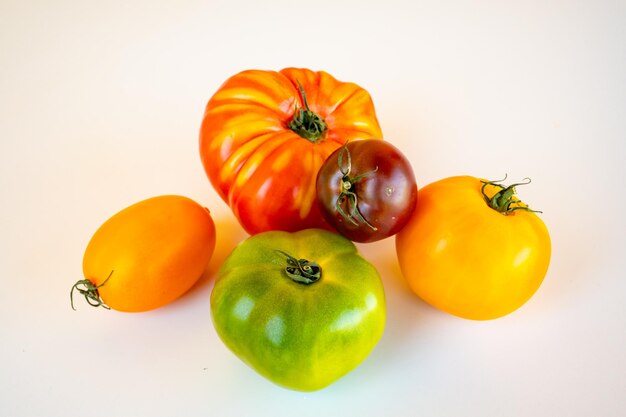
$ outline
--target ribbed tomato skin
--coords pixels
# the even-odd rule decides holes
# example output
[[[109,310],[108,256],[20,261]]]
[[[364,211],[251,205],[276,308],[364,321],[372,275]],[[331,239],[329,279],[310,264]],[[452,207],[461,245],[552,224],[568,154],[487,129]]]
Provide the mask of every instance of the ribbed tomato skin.
[[[210,182],[221,197],[230,207],[245,230],[251,234],[269,230],[293,231],[315,227],[328,228],[316,203],[316,179],[319,169],[328,156],[347,141],[383,138],[370,94],[358,85],[339,81],[324,71],[317,72],[307,69],[287,68],[280,71],[248,70],[232,76],[221,86],[208,102],[200,130],[200,153],[203,165]],[[322,118],[328,127],[325,134],[315,142],[300,136],[288,127],[298,108],[305,107],[301,91],[305,92],[309,109]]]

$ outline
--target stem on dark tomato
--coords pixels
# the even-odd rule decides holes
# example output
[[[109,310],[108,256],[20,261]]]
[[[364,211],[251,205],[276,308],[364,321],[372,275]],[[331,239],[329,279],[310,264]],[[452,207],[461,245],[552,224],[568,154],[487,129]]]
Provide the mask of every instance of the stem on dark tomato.
[[[335,207],[338,213],[346,220],[356,226],[361,222],[365,224],[374,231],[378,230],[375,226],[371,225],[364,217],[358,209],[358,196],[353,190],[353,186],[365,177],[372,175],[377,172],[378,168],[353,177],[349,176],[352,168],[351,156],[346,143],[343,146],[338,156],[338,161],[339,169],[342,175],[341,184],[341,191],[335,202]],[[344,151],[347,156],[347,166],[344,168],[343,159]],[[346,200],[348,204],[348,212],[345,211],[342,206]]]
[[[315,262],[309,261],[305,259],[297,259],[282,250],[276,250],[280,253],[285,256],[287,265],[285,268],[286,275],[295,282],[308,285],[317,282],[321,277],[321,266]]]
[[[298,82],[301,98],[303,103],[303,107],[296,106],[293,118],[288,124],[288,128],[309,141],[315,143],[322,139],[326,131],[327,126],[324,120],[317,114],[310,110],[307,100],[306,94],[301,84]]]
[[[489,207],[497,211],[502,214],[507,215],[519,210],[529,211],[536,213],[541,213],[541,211],[532,210],[525,204],[515,197],[516,187],[520,185],[527,185],[531,183],[530,178],[526,178],[521,182],[505,186],[500,183],[506,180],[507,174],[502,180],[490,181],[480,180],[483,184],[481,188],[481,192]],[[490,197],[486,194],[485,189],[487,185],[491,185],[497,188],[496,193]]]

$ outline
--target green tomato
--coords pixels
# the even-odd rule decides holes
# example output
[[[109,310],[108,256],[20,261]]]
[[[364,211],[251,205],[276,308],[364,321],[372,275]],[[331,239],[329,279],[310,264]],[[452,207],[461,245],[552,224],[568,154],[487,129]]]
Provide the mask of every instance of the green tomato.
[[[367,357],[382,336],[385,323],[385,296],[380,276],[374,267],[360,255],[352,242],[337,234],[318,229],[308,229],[292,233],[277,231],[269,231],[252,236],[238,245],[225,261],[221,268],[211,295],[211,309],[213,322],[218,334],[227,347],[246,363],[262,375],[277,384],[294,390],[313,391],[325,387],[351,371]]]

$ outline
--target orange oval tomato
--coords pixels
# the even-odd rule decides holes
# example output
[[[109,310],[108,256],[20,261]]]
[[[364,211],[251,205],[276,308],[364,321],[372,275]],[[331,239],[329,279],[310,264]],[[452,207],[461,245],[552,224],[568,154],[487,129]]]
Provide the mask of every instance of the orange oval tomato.
[[[478,320],[493,319],[510,313],[524,304],[536,291],[542,282],[547,271],[551,253],[551,244],[548,231],[542,220],[514,195],[515,186],[505,187],[495,182],[491,182],[468,176],[459,176],[444,179],[423,187],[420,191],[419,201],[411,220],[396,237],[396,248],[401,271],[413,291],[426,302],[444,311],[460,317]]]
[[[316,201],[316,176],[322,164],[331,153],[348,141],[382,137],[372,101],[367,91],[353,83],[340,82],[324,71],[315,72],[308,69],[288,68],[278,71],[247,70],[235,75],[226,81],[208,102],[200,131],[200,153],[207,176],[220,196],[230,207],[244,229],[251,234],[271,230],[294,231],[309,228],[330,228],[323,219]]]
[[[78,282],[71,291],[78,290],[92,306],[103,305],[119,311],[130,312],[143,312],[163,306],[173,301],[186,292],[201,277],[211,258],[215,247],[215,226],[208,210],[189,198],[172,195],[166,195],[143,200],[120,211],[105,222],[95,233],[87,245],[83,260],[83,271],[85,279]]]

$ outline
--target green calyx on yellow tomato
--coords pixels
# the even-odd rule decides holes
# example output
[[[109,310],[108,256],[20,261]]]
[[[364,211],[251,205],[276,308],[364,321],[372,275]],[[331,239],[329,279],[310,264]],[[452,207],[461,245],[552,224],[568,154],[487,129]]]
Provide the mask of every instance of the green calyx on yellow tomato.
[[[307,229],[294,233],[271,231],[257,234],[242,242],[227,258],[221,268],[211,295],[211,309],[213,322],[218,335],[230,350],[259,373],[278,385],[301,391],[314,391],[329,385],[355,368],[368,356],[381,337],[384,329],[386,313],[383,285],[375,268],[359,254],[354,244],[340,235],[320,229]]]
[[[485,200],[490,208],[506,215],[510,214],[517,210],[524,210],[536,213],[540,213],[542,211],[532,210],[515,196],[517,186],[522,185],[527,185],[531,182],[530,178],[525,178],[524,182],[512,184],[508,186],[504,186],[500,183],[506,180],[507,176],[505,175],[504,179],[495,181],[481,180],[482,185],[481,192]],[[487,194],[486,189],[489,185],[494,189],[490,194],[492,195]]]

